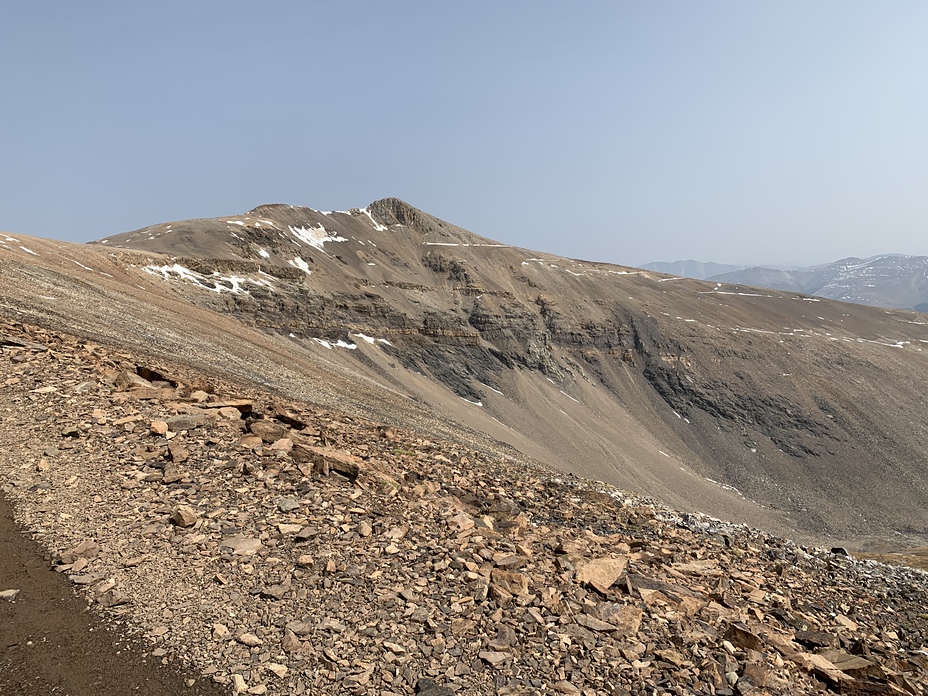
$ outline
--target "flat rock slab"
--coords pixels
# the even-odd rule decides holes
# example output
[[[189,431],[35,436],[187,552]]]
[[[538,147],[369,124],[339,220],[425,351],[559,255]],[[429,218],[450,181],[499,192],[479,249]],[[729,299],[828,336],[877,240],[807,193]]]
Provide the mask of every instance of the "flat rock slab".
[[[233,554],[237,555],[248,556],[255,555],[262,547],[261,540],[240,535],[231,537],[222,541],[220,545],[222,548],[230,550]]]

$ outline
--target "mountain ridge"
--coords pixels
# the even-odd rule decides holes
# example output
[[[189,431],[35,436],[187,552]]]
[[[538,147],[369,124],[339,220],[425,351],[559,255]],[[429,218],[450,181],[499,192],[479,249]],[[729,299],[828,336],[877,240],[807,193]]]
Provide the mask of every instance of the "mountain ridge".
[[[726,271],[710,272],[711,267],[719,264],[686,261],[648,263],[645,267],[687,277],[802,293],[830,299],[872,306],[928,311],[928,257],[902,254],[881,254],[865,258],[849,257],[828,263],[804,267],[782,266],[732,266]]]

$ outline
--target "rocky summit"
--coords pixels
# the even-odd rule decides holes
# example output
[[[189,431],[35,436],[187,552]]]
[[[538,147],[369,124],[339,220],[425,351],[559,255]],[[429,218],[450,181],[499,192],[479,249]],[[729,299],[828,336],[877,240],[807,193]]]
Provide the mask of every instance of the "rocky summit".
[[[851,559],[843,549],[821,550],[703,515],[677,513],[649,498],[398,428],[204,376],[181,365],[144,361],[135,354],[21,323],[0,324],[2,492],[14,502],[20,522],[49,551],[53,566],[97,612],[134,636],[151,659],[194,669],[188,689],[206,682],[234,694],[674,694],[927,693],[928,689],[928,580],[923,572]],[[11,693],[49,693],[6,681],[42,648],[21,657],[8,646],[0,661],[0,684]],[[12,602],[27,600],[32,588],[24,586]]]
[[[138,691],[155,665],[196,693],[569,694],[924,693],[928,683],[926,576],[921,571],[861,559],[860,549],[906,561],[928,542],[928,474],[925,469],[928,320],[916,312],[856,306],[798,294],[688,279],[512,248],[446,223],[393,198],[361,209],[326,212],[284,205],[261,206],[243,215],[160,224],[84,246],[0,233],[0,491],[47,562],[28,577],[11,566],[0,572],[0,610],[18,630],[0,659],[0,693],[81,692],[50,664],[74,642],[46,620],[26,630],[43,572],[82,598],[133,646],[117,653],[142,656],[122,691]],[[97,696],[112,664],[76,669]],[[115,641],[93,643],[107,653]]]

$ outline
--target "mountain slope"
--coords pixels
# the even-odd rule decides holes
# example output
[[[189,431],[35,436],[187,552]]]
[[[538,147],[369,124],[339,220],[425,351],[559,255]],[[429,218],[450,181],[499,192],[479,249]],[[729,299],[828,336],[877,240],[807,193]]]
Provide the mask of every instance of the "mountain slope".
[[[15,281],[4,299],[8,310],[42,323],[57,322],[85,335],[126,342],[157,355],[179,355],[191,364],[384,422],[405,424],[517,460],[526,458],[656,496],[679,508],[749,522],[805,538],[863,543],[869,538],[922,543],[928,532],[928,482],[922,466],[928,424],[922,408],[928,330],[918,315],[850,306],[796,295],[672,278],[609,265],[569,260],[501,245],[429,216],[394,198],[357,210],[334,214],[287,206],[263,206],[244,215],[158,225],[82,247],[29,239],[0,246],[4,277]],[[81,311],[62,308],[64,296]]]
[[[787,271],[760,267],[742,269],[713,275],[710,280],[726,283],[736,283],[812,294],[820,297],[880,307],[908,308],[918,311],[928,311],[928,257],[899,255],[895,254],[874,256],[866,259],[848,258],[824,265]]]

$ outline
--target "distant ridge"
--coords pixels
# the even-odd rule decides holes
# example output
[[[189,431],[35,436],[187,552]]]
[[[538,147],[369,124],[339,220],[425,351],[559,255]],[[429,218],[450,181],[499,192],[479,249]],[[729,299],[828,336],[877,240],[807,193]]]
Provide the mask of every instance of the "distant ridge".
[[[642,266],[644,270],[649,270],[696,279],[706,279],[715,275],[734,272],[747,268],[743,266],[697,261],[693,259],[670,262],[652,262]]]
[[[896,254],[884,254],[862,259],[853,257],[818,266],[789,270],[755,267],[714,275],[710,280],[726,283],[736,283],[811,294],[819,297],[873,306],[928,311],[928,257]]]
[[[641,268],[682,277],[804,293],[820,297],[859,304],[888,308],[909,309],[922,312],[928,311],[928,257],[899,254],[882,254],[863,259],[851,257],[825,264],[805,267],[773,266],[742,266],[690,260],[647,263]]]

